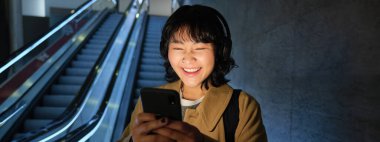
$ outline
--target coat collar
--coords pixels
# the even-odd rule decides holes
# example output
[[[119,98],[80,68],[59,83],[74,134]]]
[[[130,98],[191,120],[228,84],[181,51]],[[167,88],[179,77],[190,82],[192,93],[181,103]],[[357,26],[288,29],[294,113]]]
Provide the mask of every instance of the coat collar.
[[[211,85],[210,85],[208,90],[205,93],[206,96],[196,109],[197,110],[189,110],[189,114],[192,115],[201,115],[197,117],[201,119],[202,123],[206,127],[208,131],[213,131],[217,124],[220,120],[223,114],[223,113],[227,106],[232,95],[233,90],[229,85],[225,84],[217,88]],[[160,87],[163,88],[170,89],[178,91],[179,93],[181,82],[181,81],[176,81]]]

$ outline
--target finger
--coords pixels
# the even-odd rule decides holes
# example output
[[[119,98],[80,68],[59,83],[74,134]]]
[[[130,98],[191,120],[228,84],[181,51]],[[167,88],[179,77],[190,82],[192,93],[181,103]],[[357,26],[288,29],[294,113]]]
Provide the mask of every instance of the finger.
[[[141,138],[140,140],[144,142],[171,142],[175,140],[173,140],[168,137],[160,135],[154,134],[156,135],[148,135]]]
[[[133,126],[136,126],[143,123],[150,121],[156,120],[156,115],[152,113],[139,113],[136,118],[135,120],[135,124],[134,122]]]
[[[190,137],[185,134],[170,128],[166,127],[161,127],[163,128],[154,129],[156,130],[152,131],[159,135],[161,135],[167,137],[176,141],[183,141],[189,138]]]
[[[197,129],[195,127],[185,122],[179,121],[170,121],[170,122],[166,127],[179,131],[183,133],[188,133],[193,131],[193,129]]]
[[[155,120],[144,123],[141,124],[136,127],[135,128],[135,133],[136,131],[138,135],[147,134],[153,130],[157,129],[158,128],[162,127],[168,124],[168,118],[162,118],[158,120]]]

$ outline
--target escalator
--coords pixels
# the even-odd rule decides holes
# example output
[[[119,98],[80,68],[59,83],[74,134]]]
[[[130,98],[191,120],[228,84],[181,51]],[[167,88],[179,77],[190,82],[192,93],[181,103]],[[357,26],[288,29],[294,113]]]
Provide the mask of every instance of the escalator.
[[[66,109],[73,101],[77,96],[83,85],[90,72],[94,67],[95,63],[98,59],[102,53],[106,51],[106,46],[110,41],[114,32],[117,28],[119,23],[123,16],[117,13],[112,13],[106,18],[99,28],[90,38],[85,45],[81,48],[53,82],[46,91],[46,92],[42,94],[41,99],[37,100],[35,105],[23,121],[18,125],[20,125],[16,133],[13,137],[13,139],[17,139],[21,138],[32,131],[38,130],[48,125],[52,122],[59,117],[63,115]]]
[[[168,17],[158,16],[154,16],[150,15],[148,18],[146,31],[145,31],[142,48],[141,50],[140,63],[138,66],[138,71],[135,82],[135,91],[134,103],[136,104],[137,100],[140,95],[140,89],[144,87],[154,87],[162,85],[166,83],[165,76],[165,69],[163,65],[164,61],[160,54],[160,49],[161,31]]]
[[[120,69],[114,77],[115,84],[111,85],[114,88],[102,99],[103,101],[96,104],[100,105],[95,114],[91,119],[84,121],[75,127],[71,128],[69,133],[56,140],[59,141],[115,141],[119,139],[122,131],[124,128],[125,120],[129,118],[127,113],[130,113],[128,106],[134,106],[132,100],[136,100],[140,96],[139,90],[143,87],[150,87],[159,86],[167,83],[165,79],[165,69],[163,66],[163,60],[160,54],[159,45],[160,47],[161,30],[167,18],[160,16],[150,16],[147,18],[143,16],[135,23],[134,29],[130,36],[130,40],[125,52],[125,56],[120,61]],[[144,26],[139,26],[142,22]],[[130,92],[126,95],[124,93],[126,92]]]

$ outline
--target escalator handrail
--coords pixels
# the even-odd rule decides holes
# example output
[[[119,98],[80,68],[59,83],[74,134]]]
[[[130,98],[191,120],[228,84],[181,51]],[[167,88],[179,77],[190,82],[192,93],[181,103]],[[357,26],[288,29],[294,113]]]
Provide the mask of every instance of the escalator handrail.
[[[143,18],[142,22],[140,26],[140,32],[139,36],[135,39],[131,39],[132,41],[135,40],[137,41],[136,45],[132,54],[133,54],[131,61],[127,60],[125,64],[131,64],[127,67],[119,67],[123,74],[119,74],[118,81],[118,87],[114,87],[114,91],[111,93],[122,95],[118,104],[118,108],[117,117],[115,120],[113,129],[112,140],[110,141],[117,141],[121,136],[129,120],[130,115],[133,108],[133,88],[134,82],[137,77],[138,66],[141,59],[142,49],[146,32],[148,20],[148,15],[146,11],[143,15],[142,13]],[[128,71],[122,71],[127,69]],[[148,6],[149,9],[149,3]]]
[[[10,67],[29,53],[41,44],[51,36],[55,33],[60,30],[64,27],[79,15],[86,10],[96,2],[98,0],[89,0],[89,1],[83,4],[77,8],[73,14],[67,16],[61,21],[56,24],[49,29],[49,32],[43,35],[35,40],[30,42],[26,44],[25,45],[9,55],[6,59],[0,62],[0,74],[2,73]]]
[[[8,120],[9,120],[18,113],[21,112],[22,109],[24,109],[26,104],[24,103],[23,102],[20,106],[16,107],[15,111],[11,112],[11,114],[7,116],[3,119],[0,121],[0,127],[1,127],[5,124],[6,124]]]
[[[93,131],[96,131],[98,129],[99,125],[102,121],[104,118],[105,113],[109,107],[110,103],[108,103],[110,97],[111,97],[112,86],[111,84],[107,90],[107,96],[104,98],[100,107],[96,113],[92,118],[91,120],[65,135],[65,136],[58,140],[59,141],[78,141],[78,140],[82,141],[86,141],[90,136],[96,132]],[[118,64],[118,68],[120,67],[122,58],[121,57]],[[141,10],[141,6],[143,6],[141,4],[138,11],[140,11]],[[113,76],[113,80],[116,79],[117,76]],[[136,19],[134,22],[135,25],[136,21]],[[142,14],[139,12],[140,16]]]

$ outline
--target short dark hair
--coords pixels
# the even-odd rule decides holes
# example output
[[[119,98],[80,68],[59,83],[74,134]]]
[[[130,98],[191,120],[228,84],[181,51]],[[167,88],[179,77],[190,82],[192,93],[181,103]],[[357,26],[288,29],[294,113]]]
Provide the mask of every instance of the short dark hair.
[[[231,56],[231,51],[232,45],[230,33],[227,23],[223,16],[219,12],[213,8],[205,6],[199,5],[186,5],[181,7],[172,14],[168,19],[163,27],[160,45],[160,50],[161,54],[164,59],[164,66],[166,70],[166,74],[165,77],[168,82],[173,82],[178,80],[179,78],[171,66],[168,57],[168,48],[170,41],[176,37],[174,37],[177,32],[184,32],[189,35],[190,39],[196,42],[212,43],[214,51],[215,57],[215,65],[213,71],[203,82],[201,87],[205,86],[208,90],[208,81],[211,81],[211,84],[216,87],[223,85],[229,81],[224,76],[229,73],[232,68],[236,67],[234,60]]]

